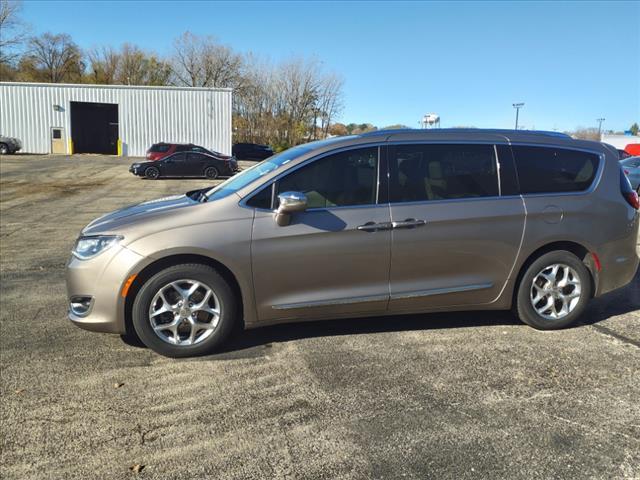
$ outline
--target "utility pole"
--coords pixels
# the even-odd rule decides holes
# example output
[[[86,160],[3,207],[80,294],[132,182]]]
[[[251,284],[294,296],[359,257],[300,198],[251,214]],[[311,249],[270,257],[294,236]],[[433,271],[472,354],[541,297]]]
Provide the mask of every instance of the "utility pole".
[[[518,129],[519,109],[523,107],[526,104],[523,102],[519,103],[513,103],[513,106],[516,110],[515,129],[515,130],[519,130]]]
[[[600,141],[602,137],[601,135],[602,129],[602,124],[605,120],[605,118],[598,118],[597,120],[599,124],[598,131],[598,137]]]

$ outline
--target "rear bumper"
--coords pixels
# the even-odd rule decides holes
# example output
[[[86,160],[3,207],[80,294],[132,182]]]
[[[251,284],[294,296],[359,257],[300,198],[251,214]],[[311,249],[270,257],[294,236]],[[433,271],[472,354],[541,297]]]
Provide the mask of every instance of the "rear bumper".
[[[621,287],[625,286],[631,282],[635,276],[640,262],[638,255],[638,248],[640,248],[638,236],[640,217],[640,213],[635,212],[630,216],[626,231],[624,236],[608,243],[599,248],[597,252],[602,266],[601,270],[598,275],[597,286],[595,296],[599,296]]]

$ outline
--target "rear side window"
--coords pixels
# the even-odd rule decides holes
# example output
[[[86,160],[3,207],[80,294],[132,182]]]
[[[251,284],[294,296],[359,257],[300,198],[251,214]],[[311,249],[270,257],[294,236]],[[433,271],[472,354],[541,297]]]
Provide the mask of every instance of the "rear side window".
[[[594,154],[566,149],[547,147],[522,146],[514,145],[512,148],[516,164],[521,193],[525,194],[536,193],[554,193],[583,191],[589,188],[593,182],[598,168],[598,156]]]
[[[152,152],[164,153],[170,150],[170,145],[167,145],[157,144],[156,145],[152,145],[149,151]]]
[[[178,162],[182,162],[186,160],[186,153],[176,153],[174,154],[169,156],[164,159],[166,161]]]
[[[204,161],[209,160],[207,156],[197,152],[193,152],[188,154],[188,161]]]
[[[390,189],[390,199],[391,203],[497,196],[499,195],[497,167],[494,145],[442,144],[423,144],[421,145],[397,145],[389,147]]]

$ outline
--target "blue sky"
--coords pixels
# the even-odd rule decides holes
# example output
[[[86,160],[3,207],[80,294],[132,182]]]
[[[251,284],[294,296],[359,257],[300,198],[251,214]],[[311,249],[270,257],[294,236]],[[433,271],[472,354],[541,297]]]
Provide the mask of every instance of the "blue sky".
[[[345,77],[345,108],[340,121],[384,125],[400,123],[415,127],[423,114],[433,112],[440,114],[443,126],[513,127],[515,114],[511,104],[518,101],[527,103],[520,113],[520,123],[526,128],[563,130],[596,125],[596,118],[605,117],[604,129],[624,130],[640,118],[640,2],[350,2],[193,2],[185,1],[96,2],[24,1],[23,16],[35,32],[69,33],[82,48],[131,42],[164,55],[170,53],[173,39],[185,30],[200,34],[211,34],[240,52],[251,52],[276,61],[295,55],[316,56],[330,69]]]

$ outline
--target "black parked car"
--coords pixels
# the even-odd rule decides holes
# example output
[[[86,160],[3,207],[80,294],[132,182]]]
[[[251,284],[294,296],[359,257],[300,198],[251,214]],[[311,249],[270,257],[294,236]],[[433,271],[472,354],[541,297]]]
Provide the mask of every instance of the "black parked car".
[[[237,159],[246,160],[257,160],[261,161],[274,155],[273,149],[267,145],[248,143],[238,143],[232,146],[232,153]]]
[[[233,157],[221,158],[201,152],[179,152],[168,156],[160,160],[138,162],[131,165],[129,171],[135,175],[152,179],[163,177],[205,177],[211,179],[215,179],[221,176],[232,176],[238,169],[236,159]]]

